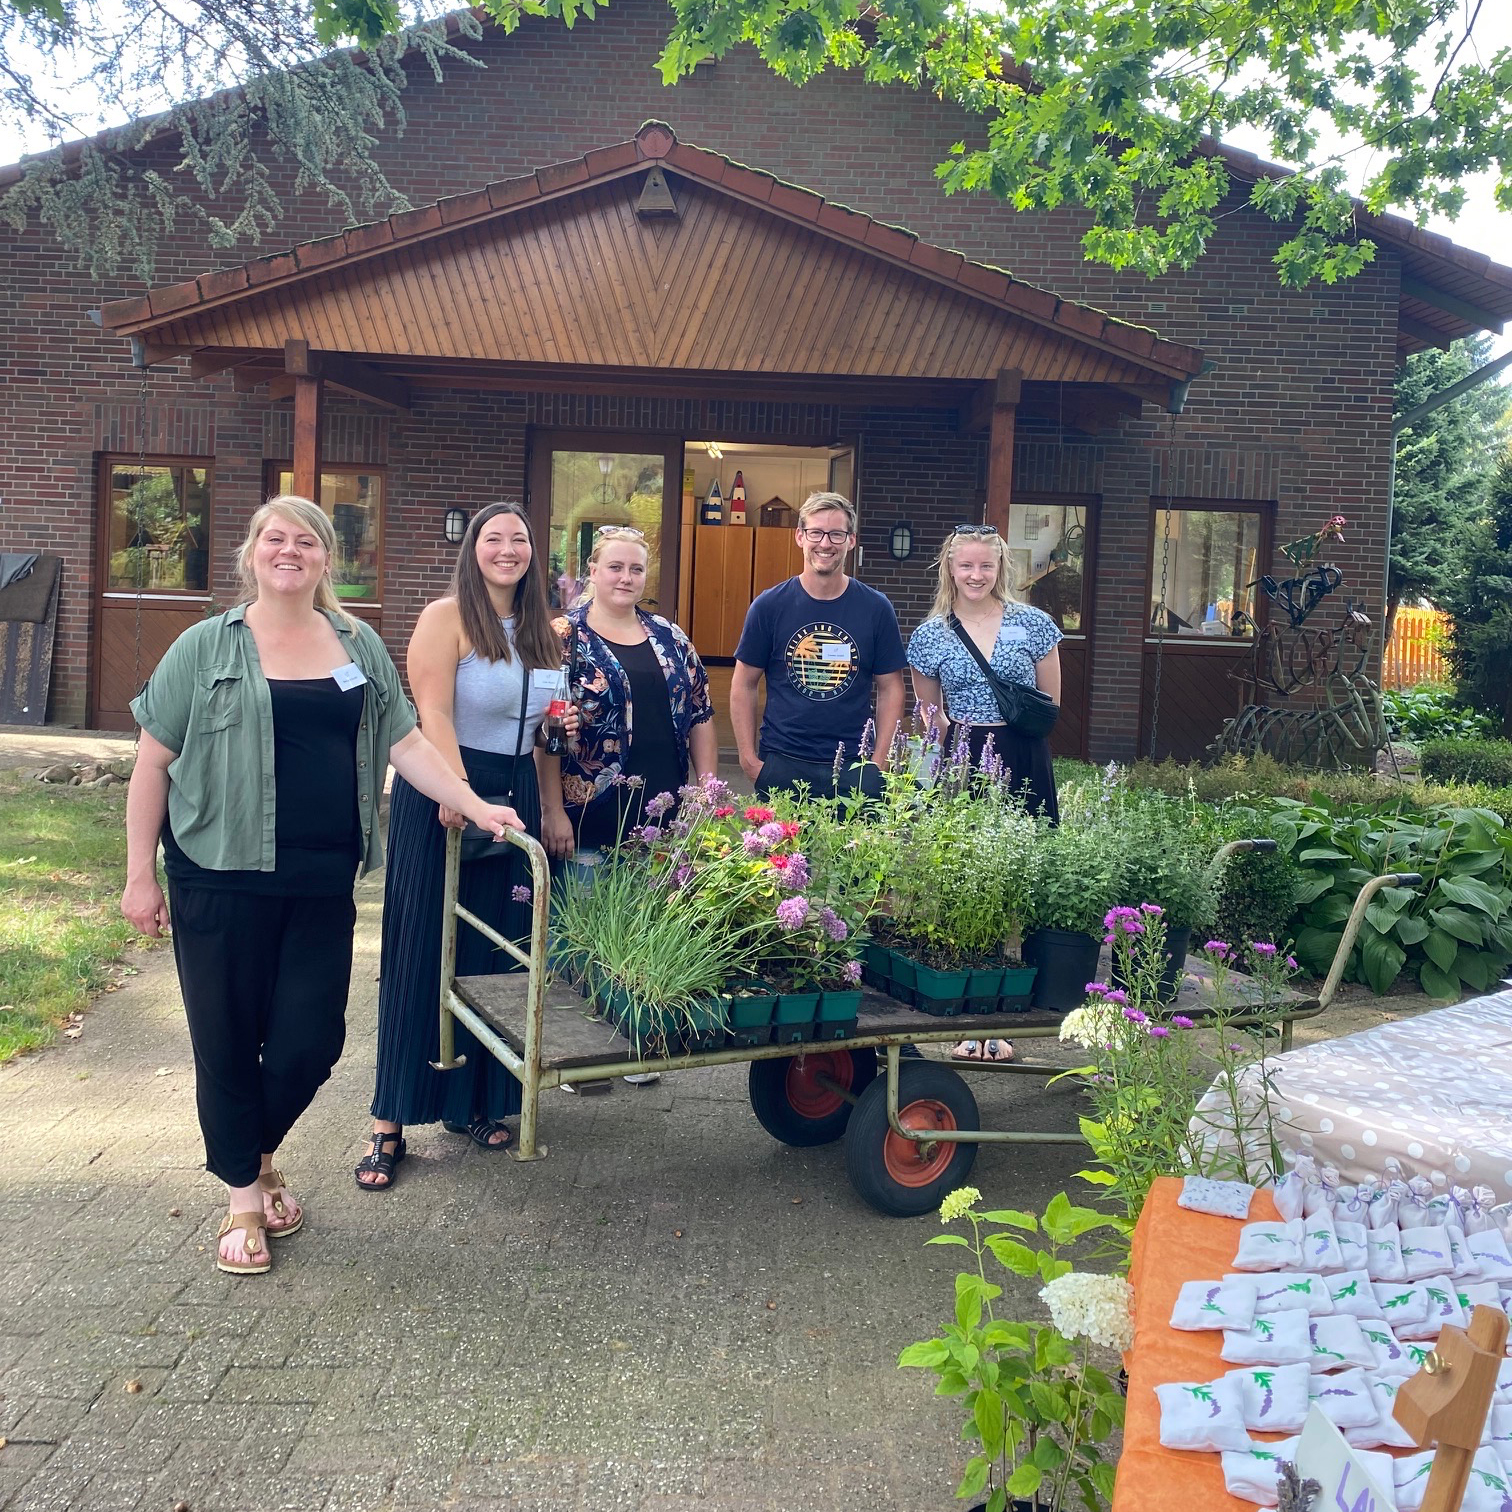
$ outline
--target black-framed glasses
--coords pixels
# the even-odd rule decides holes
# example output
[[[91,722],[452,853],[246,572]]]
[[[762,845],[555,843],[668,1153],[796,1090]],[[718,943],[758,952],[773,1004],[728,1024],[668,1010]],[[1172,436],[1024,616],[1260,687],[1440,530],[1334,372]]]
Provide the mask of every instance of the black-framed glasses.
[[[986,524],[962,523],[953,527],[952,534],[959,536],[978,536],[989,537],[999,535],[997,525]]]
[[[835,545],[843,545],[850,537],[851,532],[847,530],[826,530],[814,528],[804,528],[802,532],[807,542],[816,545],[825,542]]]
[[[604,525],[596,528],[595,535],[600,536],[611,536],[618,537],[627,536],[639,540],[645,540],[645,532],[638,528],[622,525]]]

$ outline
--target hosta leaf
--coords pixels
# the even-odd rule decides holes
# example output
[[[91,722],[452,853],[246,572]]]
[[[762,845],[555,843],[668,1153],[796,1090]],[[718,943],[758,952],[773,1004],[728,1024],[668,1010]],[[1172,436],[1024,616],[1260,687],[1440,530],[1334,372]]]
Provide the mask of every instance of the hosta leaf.
[[[1458,949],[1459,941],[1441,929],[1432,929],[1422,942],[1423,948],[1433,964],[1445,973],[1451,971]]]
[[[1387,993],[1405,962],[1406,953],[1403,948],[1368,925],[1361,932],[1362,961],[1367,981],[1374,992],[1381,996]]]
[[[1484,930],[1480,918],[1462,908],[1456,907],[1430,908],[1429,915],[1435,925],[1457,939],[1476,946],[1483,942]]]
[[[1420,981],[1425,991],[1433,998],[1446,1001],[1456,1000],[1461,996],[1459,979],[1457,975],[1442,970],[1430,960],[1423,960],[1418,967]]]
[[[1442,876],[1437,885],[1437,890],[1453,903],[1465,905],[1478,912],[1497,918],[1506,910],[1503,897],[1485,883],[1473,877],[1461,876]]]
[[[1421,943],[1430,932],[1430,924],[1420,916],[1402,915],[1397,920],[1393,931],[1398,941],[1406,947]]]

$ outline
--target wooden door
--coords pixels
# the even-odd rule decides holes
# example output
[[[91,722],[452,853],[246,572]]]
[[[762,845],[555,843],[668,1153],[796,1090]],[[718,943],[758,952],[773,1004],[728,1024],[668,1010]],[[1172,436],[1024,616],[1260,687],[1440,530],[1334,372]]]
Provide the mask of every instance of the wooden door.
[[[723,525],[696,526],[693,560],[694,581],[690,633],[695,647],[703,657],[733,658],[752,596],[752,575],[756,529]]]
[[[762,592],[799,574],[803,568],[802,552],[797,543],[794,529],[786,526],[756,526],[751,530],[755,538],[751,594],[752,599]]]

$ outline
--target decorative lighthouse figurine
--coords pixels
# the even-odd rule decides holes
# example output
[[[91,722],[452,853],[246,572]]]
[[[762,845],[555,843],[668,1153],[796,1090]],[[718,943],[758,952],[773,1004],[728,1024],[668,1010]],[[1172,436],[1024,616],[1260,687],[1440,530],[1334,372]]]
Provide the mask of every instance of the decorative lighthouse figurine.
[[[746,493],[742,472],[738,470],[735,476],[730,503],[730,525],[742,526],[747,523],[746,512]]]
[[[716,478],[711,484],[704,503],[701,523],[705,525],[723,525],[723,501],[719,483]]]

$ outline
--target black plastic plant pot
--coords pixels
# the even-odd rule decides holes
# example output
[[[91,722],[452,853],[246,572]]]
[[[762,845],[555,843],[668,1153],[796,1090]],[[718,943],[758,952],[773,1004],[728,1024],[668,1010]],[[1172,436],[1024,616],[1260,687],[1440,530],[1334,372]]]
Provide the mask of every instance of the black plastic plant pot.
[[[1165,1006],[1173,1003],[1178,995],[1184,979],[1185,963],[1189,950],[1192,931],[1190,926],[1168,929],[1165,947],[1166,964],[1160,977],[1158,989],[1158,1001]],[[1116,970],[1112,973],[1112,985],[1127,990],[1128,984],[1123,978],[1121,973]]]
[[[1025,963],[1038,969],[1033,985],[1032,1004],[1035,1008],[1059,1012],[1067,1012],[1082,1005],[1086,999],[1086,985],[1097,978],[1101,946],[1096,937],[1079,932],[1047,928],[1034,931],[1023,941],[1022,954]]]
[[[725,1034],[725,1045],[730,1048],[744,1048],[765,1045],[771,1041],[772,1027],[769,1019],[760,1025],[746,1028],[729,1027]]]
[[[912,1002],[917,983],[916,965],[912,957],[896,949],[887,948],[888,973],[892,995],[906,1002]]]
[[[812,1041],[814,1037],[814,1020],[806,1020],[798,1022],[778,1022],[773,1025],[771,1033],[771,1042],[779,1045],[798,1044]]]
[[[813,1030],[813,1038],[817,1041],[843,1041],[854,1037],[857,1031],[858,1019],[853,1017],[847,1020],[826,1020],[816,1021]]]
[[[997,1011],[1004,1013],[1029,1012],[1033,1001],[1033,991],[1038,975],[1038,968],[1032,966],[1006,967],[1002,974],[1002,989],[997,1000]]]

